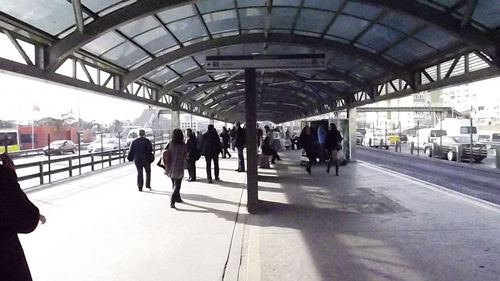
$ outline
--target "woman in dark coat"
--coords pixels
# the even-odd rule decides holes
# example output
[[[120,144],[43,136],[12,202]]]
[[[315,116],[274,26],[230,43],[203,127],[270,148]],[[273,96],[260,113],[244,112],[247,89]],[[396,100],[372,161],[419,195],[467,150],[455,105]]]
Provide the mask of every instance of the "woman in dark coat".
[[[228,150],[230,146],[230,137],[229,132],[226,127],[223,127],[223,129],[220,135],[220,136],[222,139],[222,149],[221,154],[222,152],[222,158],[226,158],[226,155],[228,155],[227,159],[228,158],[231,158],[231,155]]]
[[[188,173],[189,173],[189,177],[188,181],[196,181],[196,161],[199,160],[200,156],[200,151],[199,153],[197,141],[195,134],[194,134],[191,129],[187,129],[187,143],[186,141],[187,149],[187,157],[186,161]]]
[[[1,156],[3,165],[0,165],[0,280],[17,281],[28,281],[32,280],[29,268],[20,242],[18,237],[18,233],[30,233],[37,227],[39,219],[45,223],[45,218],[39,214],[38,208],[31,203],[20,187],[12,160],[5,154]]]
[[[309,159],[308,164],[306,167],[306,171],[311,174],[311,167],[313,163],[314,161],[315,163],[315,139],[312,133],[311,134],[311,129],[309,126],[305,126],[303,129],[299,138],[299,140],[301,147],[305,150],[307,158]]]
[[[340,151],[341,147],[342,137],[335,124],[331,123],[333,124],[330,124],[330,129],[327,134],[326,139],[325,145],[330,159],[328,163],[327,169],[327,173],[329,173],[332,163],[332,161],[335,166],[336,176],[338,176],[339,168],[338,152]]]

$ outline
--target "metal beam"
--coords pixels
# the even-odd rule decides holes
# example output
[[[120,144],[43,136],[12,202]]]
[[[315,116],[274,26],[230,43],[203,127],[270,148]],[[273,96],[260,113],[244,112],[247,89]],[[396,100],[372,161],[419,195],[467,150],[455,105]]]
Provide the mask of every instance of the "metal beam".
[[[466,6],[460,25],[461,28],[464,28],[469,25],[477,5],[478,0],[469,0],[466,5]]]
[[[358,107],[357,110],[358,114],[360,112],[451,112],[453,108],[449,107]]]
[[[71,0],[75,17],[75,21],[77,28],[78,32],[82,34],[83,32],[84,34],[84,27],[85,29],[83,17],[81,4],[80,0]]]

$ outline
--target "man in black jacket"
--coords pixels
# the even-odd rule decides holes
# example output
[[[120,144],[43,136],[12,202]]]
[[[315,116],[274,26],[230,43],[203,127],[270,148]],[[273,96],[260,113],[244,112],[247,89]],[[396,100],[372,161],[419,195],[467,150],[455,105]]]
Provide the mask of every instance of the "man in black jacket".
[[[20,242],[17,233],[31,233],[37,226],[39,220],[45,223],[45,218],[40,214],[38,209],[27,197],[21,189],[17,179],[15,168],[10,158],[6,153],[1,156],[3,165],[0,165],[0,280],[17,281],[31,281],[32,279],[28,265]]]
[[[238,169],[235,171],[241,172],[245,172],[245,165],[244,161],[245,161],[244,157],[243,150],[246,144],[246,134],[245,129],[241,128],[240,123],[241,122],[236,122],[235,125],[236,129],[235,138],[235,147],[237,148],[238,154]]]
[[[154,161],[154,156],[151,143],[149,139],[145,138],[145,130],[139,130],[139,137],[132,142],[127,158],[130,161],[134,161],[138,173],[137,180],[137,185],[140,192],[142,191],[143,187],[143,168],[146,172],[146,188],[151,189],[151,184],[150,186],[151,178],[151,168],[150,164]]]
[[[186,131],[187,139],[186,146],[187,144],[187,169],[189,174],[189,178],[188,181],[196,181],[196,161],[200,158],[200,154],[198,150],[197,141],[195,134],[193,133],[191,129],[187,129]]]
[[[209,124],[207,132],[203,135],[202,142],[202,147],[203,155],[205,156],[207,177],[209,183],[212,183],[211,168],[211,162],[214,161],[214,168],[215,180],[218,181],[220,180],[219,175],[219,171],[218,156],[221,150],[221,146],[220,139],[218,135],[216,130],[212,124]]]

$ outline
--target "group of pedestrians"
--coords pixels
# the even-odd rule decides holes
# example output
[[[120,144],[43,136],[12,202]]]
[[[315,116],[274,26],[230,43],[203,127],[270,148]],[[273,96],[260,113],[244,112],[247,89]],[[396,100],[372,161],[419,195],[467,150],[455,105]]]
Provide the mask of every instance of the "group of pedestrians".
[[[307,173],[311,173],[311,168],[314,163],[316,163],[316,159],[319,155],[320,161],[329,159],[326,172],[329,174],[332,163],[335,167],[335,175],[338,176],[340,162],[338,158],[338,154],[342,147],[341,143],[343,139],[335,124],[332,123],[327,133],[325,128],[321,126],[318,128],[318,132],[321,132],[321,135],[315,136],[310,126],[304,127],[299,138],[300,145],[305,150],[308,161],[306,168]]]

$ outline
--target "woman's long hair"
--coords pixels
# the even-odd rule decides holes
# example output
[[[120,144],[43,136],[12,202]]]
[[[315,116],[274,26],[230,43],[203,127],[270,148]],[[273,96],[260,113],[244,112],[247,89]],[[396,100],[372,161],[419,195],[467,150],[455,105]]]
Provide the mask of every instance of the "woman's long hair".
[[[184,142],[184,137],[182,131],[179,129],[174,129],[172,135],[171,143],[176,144],[183,144]]]

